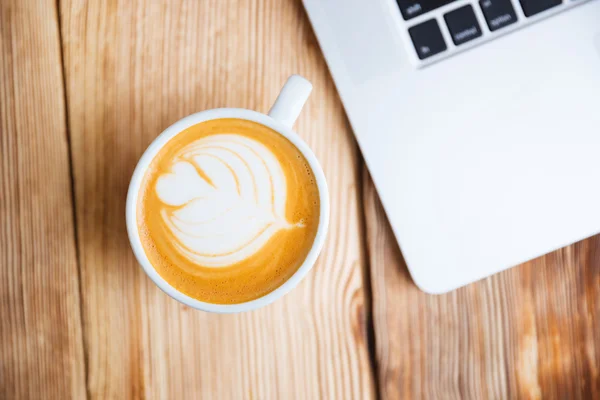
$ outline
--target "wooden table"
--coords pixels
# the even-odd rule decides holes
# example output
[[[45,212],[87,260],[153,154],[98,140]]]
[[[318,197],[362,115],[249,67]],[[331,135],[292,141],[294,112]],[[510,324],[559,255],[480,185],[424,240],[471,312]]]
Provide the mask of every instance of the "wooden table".
[[[600,235],[448,294],[434,297],[420,292],[411,281],[349,127],[343,109],[301,3],[295,0],[185,1],[135,0],[0,0],[0,399],[115,399],[138,398],[169,399],[352,399],[388,398],[393,399],[587,399],[600,398]],[[156,135],[177,119],[196,111],[225,105],[267,111],[288,74],[300,73],[313,82],[315,89],[295,128],[320,158],[330,184],[332,212],[330,234],[317,266],[296,290],[268,308],[239,315],[211,315],[182,306],[158,290],[136,264],[125,233],[124,204],[129,178],[140,154]]]

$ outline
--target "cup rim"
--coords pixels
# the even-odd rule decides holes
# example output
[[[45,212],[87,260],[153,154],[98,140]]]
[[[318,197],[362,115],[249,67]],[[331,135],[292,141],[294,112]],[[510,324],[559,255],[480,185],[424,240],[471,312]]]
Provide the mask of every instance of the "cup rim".
[[[263,307],[282,297],[295,287],[307,274],[314,265],[324,243],[328,228],[329,218],[329,193],[323,170],[316,157],[307,144],[289,127],[265,114],[250,110],[238,108],[218,108],[192,114],[177,121],[167,128],[149,145],[140,158],[134,170],[128,190],[126,202],[126,222],[129,240],[136,259],[144,271],[149,277],[161,290],[174,299],[186,305],[199,310],[217,313],[234,313],[248,311]],[[182,131],[198,123],[223,118],[233,118],[247,120],[259,123],[272,129],[286,138],[300,151],[308,162],[314,175],[320,198],[320,213],[317,231],[313,244],[304,261],[292,276],[274,290],[256,299],[241,303],[229,304],[219,304],[204,302],[191,297],[179,291],[160,276],[150,262],[142,245],[137,226],[137,197],[140,186],[148,166],[165,144]]]

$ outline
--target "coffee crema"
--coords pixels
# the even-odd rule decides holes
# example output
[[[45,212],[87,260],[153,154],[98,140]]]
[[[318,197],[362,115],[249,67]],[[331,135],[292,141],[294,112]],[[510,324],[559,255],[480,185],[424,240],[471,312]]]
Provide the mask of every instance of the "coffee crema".
[[[137,223],[141,241],[149,260],[159,274],[175,289],[201,301],[218,304],[236,304],[259,298],[274,290],[290,278],[303,263],[312,246],[318,229],[320,208],[319,191],[312,171],[302,153],[287,139],[275,131],[259,123],[240,119],[217,119],[196,124],[179,133],[166,144],[154,158],[145,174],[138,197]]]

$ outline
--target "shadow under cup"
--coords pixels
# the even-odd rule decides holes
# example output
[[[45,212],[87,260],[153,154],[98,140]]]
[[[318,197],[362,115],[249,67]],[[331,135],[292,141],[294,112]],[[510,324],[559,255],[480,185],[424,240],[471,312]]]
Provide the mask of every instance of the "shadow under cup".
[[[141,158],[132,177],[127,200],[127,228],[134,253],[147,274],[165,292],[180,302],[201,310],[219,312],[238,312],[257,308],[270,303],[290,290],[302,279],[314,264],[323,245],[329,218],[329,203],[327,187],[322,169],[311,150],[291,129],[266,115],[244,109],[217,109],[191,115],[170,126],[151,144]],[[194,184],[181,186],[184,190],[171,190],[182,176],[193,180]],[[262,147],[270,149],[272,158],[260,157],[262,164],[255,163]],[[277,183],[283,175],[284,189]]]

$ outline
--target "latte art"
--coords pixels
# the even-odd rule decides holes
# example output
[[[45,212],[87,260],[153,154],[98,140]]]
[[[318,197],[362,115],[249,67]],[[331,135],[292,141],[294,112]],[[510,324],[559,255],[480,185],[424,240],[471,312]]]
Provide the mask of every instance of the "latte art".
[[[226,267],[247,259],[258,251],[281,229],[299,228],[301,224],[292,224],[286,220],[285,211],[287,196],[286,178],[281,166],[273,153],[266,147],[256,140],[235,134],[219,134],[200,139],[187,146],[174,157],[170,172],[160,175],[156,184],[156,193],[165,206],[160,212],[165,225],[169,230],[174,247],[192,262],[209,267]]]
[[[313,245],[319,225],[320,209],[319,191],[308,163],[301,152],[287,139],[277,132],[256,122],[237,119],[219,119],[199,123],[180,132],[160,149],[145,173],[138,196],[137,219],[139,236],[148,259],[159,275],[177,290],[201,301],[222,304],[240,303],[261,297],[279,287],[293,275],[303,263]]]

